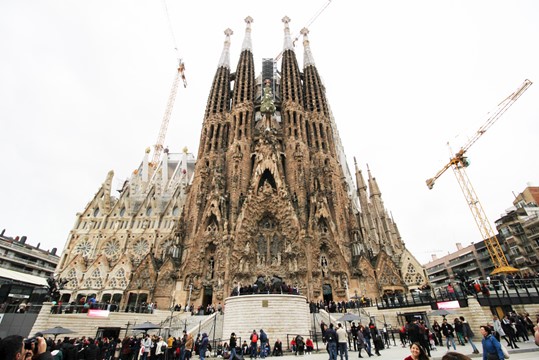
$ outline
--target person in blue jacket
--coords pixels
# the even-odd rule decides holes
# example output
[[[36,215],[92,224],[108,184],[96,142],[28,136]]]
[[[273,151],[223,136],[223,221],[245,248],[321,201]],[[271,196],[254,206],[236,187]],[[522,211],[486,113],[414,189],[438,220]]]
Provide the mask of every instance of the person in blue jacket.
[[[494,337],[492,333],[492,329],[488,326],[481,326],[480,331],[483,337],[482,341],[483,351],[483,360],[504,360],[504,355],[502,350],[501,345],[498,340]]]

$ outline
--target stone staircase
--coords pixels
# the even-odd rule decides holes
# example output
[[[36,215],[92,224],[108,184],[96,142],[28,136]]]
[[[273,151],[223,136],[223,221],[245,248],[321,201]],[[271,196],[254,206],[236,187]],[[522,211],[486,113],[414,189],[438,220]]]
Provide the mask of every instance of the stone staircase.
[[[116,328],[120,329],[119,337],[123,337],[127,334],[135,334],[142,331],[133,331],[133,326],[147,321],[161,325],[161,329],[149,330],[148,333],[159,333],[166,336],[170,333],[174,336],[180,336],[183,330],[186,329],[195,335],[198,326],[209,322],[211,316],[193,316],[189,313],[181,312],[173,312],[171,318],[171,312],[167,310],[155,310],[153,314],[141,313],[111,312],[107,318],[93,318],[84,313],[76,314],[50,314],[52,303],[44,303],[42,308],[31,330],[29,335],[33,336],[36,332],[59,326],[72,330],[74,333],[65,335],[71,337],[95,337],[100,328]],[[59,335],[60,339],[64,335]]]

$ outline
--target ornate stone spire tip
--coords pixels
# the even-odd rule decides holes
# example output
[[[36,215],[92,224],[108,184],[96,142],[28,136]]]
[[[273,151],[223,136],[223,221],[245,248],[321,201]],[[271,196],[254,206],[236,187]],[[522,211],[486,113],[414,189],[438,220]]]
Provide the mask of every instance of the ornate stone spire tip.
[[[233,34],[233,30],[229,28],[227,28],[224,32],[224,33],[227,37],[232,35]]]
[[[252,17],[251,16],[247,16],[244,20],[247,24],[250,24],[254,21]]]
[[[305,27],[301,29],[300,33],[304,36],[306,37],[309,33],[309,32],[308,28]]]
[[[284,16],[282,19],[282,22],[286,24],[288,24],[291,20],[288,16]]]

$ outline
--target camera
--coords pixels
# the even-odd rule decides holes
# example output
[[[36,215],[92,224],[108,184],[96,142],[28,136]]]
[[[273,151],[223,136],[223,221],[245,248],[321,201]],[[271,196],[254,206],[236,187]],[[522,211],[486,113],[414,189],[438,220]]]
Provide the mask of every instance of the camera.
[[[36,342],[37,344],[37,338],[35,337],[31,337],[33,338],[29,338],[24,341],[24,349],[27,350],[33,350],[35,347]]]
[[[27,350],[33,350],[36,348],[38,340],[37,338],[39,337],[43,337],[43,335],[41,332],[37,332],[34,337],[29,338],[25,340],[24,341],[24,349]]]

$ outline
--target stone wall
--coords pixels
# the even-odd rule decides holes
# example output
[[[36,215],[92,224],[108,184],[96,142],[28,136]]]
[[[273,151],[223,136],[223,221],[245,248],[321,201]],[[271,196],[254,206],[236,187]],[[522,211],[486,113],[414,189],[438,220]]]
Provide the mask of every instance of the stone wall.
[[[226,339],[230,336],[231,332],[235,332],[236,336],[249,343],[250,335],[254,329],[259,333],[261,328],[268,334],[269,342],[272,347],[277,338],[283,342],[283,349],[287,341],[287,334],[292,335],[302,334],[305,338],[309,335],[310,317],[309,308],[305,296],[271,294],[265,295],[249,295],[230,297],[225,300],[225,309],[223,329],[223,337]]]

